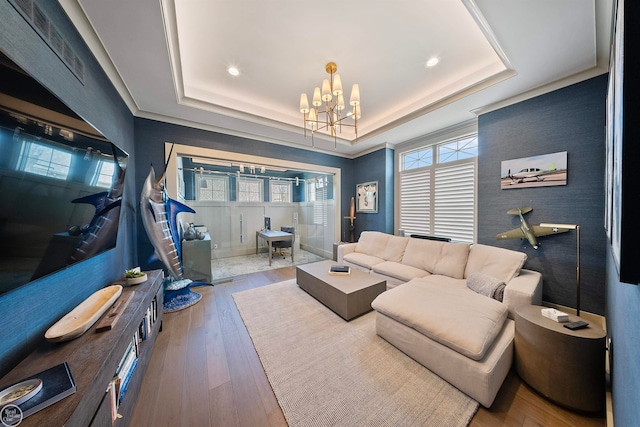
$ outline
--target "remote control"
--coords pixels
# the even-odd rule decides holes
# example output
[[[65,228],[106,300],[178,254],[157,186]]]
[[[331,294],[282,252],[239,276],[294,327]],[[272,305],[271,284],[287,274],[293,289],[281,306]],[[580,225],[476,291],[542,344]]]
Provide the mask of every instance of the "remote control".
[[[588,327],[589,323],[581,320],[579,321],[571,322],[564,325],[563,326],[571,330],[576,330]]]

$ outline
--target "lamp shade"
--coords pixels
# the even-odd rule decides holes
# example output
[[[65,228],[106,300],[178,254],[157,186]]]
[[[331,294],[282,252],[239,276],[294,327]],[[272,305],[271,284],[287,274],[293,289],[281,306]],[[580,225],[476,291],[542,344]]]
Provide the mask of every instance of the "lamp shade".
[[[329,102],[332,98],[331,89],[330,84],[328,79],[324,79],[322,85],[322,101]]]
[[[360,97],[359,86],[358,84],[354,84],[352,88],[350,100],[350,105],[355,106],[359,105],[360,103]]]
[[[345,109],[344,98],[342,94],[338,95],[338,97],[336,109],[340,111]]]
[[[317,107],[323,104],[322,103],[320,88],[318,87],[317,86],[314,90],[314,92],[312,104]]]
[[[334,77],[333,82],[333,88],[332,86],[333,91],[333,95],[338,96],[342,95],[343,92],[341,80],[340,76],[337,73]]]
[[[361,106],[359,105],[355,105],[353,108],[352,118],[355,120],[359,120],[361,117]]]
[[[308,113],[309,111],[309,105],[307,95],[304,93],[302,93],[300,99],[300,112],[304,114]]]
[[[311,109],[309,113],[307,121],[310,122],[310,123],[312,130],[315,124],[316,124],[317,118],[316,114],[315,109]]]

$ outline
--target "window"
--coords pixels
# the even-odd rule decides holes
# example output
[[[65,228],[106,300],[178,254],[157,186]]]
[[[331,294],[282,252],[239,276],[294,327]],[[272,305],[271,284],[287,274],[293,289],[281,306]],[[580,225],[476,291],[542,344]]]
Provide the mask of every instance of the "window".
[[[23,140],[17,169],[30,173],[63,180],[66,180],[70,170],[72,156],[70,152],[27,140]]]
[[[444,163],[459,160],[477,157],[478,153],[478,140],[477,135],[474,136],[449,142],[438,145],[438,163]]]
[[[403,170],[415,169],[427,166],[431,166],[433,163],[433,151],[431,147],[421,148],[421,149],[403,154]]]
[[[202,201],[228,201],[228,190],[229,184],[228,177],[224,176],[214,176],[212,177],[200,177],[199,182],[197,196],[197,200]]]
[[[100,160],[97,166],[96,172],[92,180],[92,185],[104,188],[110,189],[113,181],[114,174],[115,168],[115,164],[111,161],[106,161]]]
[[[328,176],[321,176],[307,181],[307,189],[308,201],[313,202],[313,224],[318,225],[327,226],[327,202]]]
[[[270,188],[270,201],[273,202],[288,203],[292,201],[291,192],[292,186],[290,181],[285,181],[273,180],[269,182]]]
[[[246,178],[239,178],[237,182],[238,187],[237,194],[237,201],[242,202],[263,202],[264,200],[262,193],[263,193],[263,185],[262,180],[258,179]]]
[[[402,153],[400,157],[400,228],[407,234],[423,234],[449,237],[456,241],[473,243],[475,234],[476,161],[478,151],[477,134],[469,137],[462,138]],[[432,163],[434,156],[437,161]]]

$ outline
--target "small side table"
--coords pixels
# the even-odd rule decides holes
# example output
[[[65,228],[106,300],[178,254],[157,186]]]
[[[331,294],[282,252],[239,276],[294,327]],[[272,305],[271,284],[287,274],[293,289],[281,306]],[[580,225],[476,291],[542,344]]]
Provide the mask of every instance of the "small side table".
[[[209,233],[206,233],[203,240],[182,240],[182,261],[184,277],[195,281],[199,281],[207,283],[212,283],[211,250],[211,239]]]
[[[602,411],[605,406],[605,331],[591,322],[587,328],[573,331],[563,327],[563,323],[556,322],[543,316],[541,312],[542,306],[521,305],[515,309],[515,361],[518,373],[525,382],[549,399],[560,405],[573,409],[591,412]],[[570,314],[569,321],[573,322],[582,319]]]

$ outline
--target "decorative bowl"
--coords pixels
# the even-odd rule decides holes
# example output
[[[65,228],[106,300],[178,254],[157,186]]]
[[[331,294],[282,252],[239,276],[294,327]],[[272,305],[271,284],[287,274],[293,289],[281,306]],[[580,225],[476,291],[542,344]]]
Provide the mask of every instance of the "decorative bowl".
[[[130,286],[132,285],[136,285],[146,281],[148,277],[146,273],[145,272],[142,276],[130,278],[131,277],[125,277],[125,281],[126,285]]]

